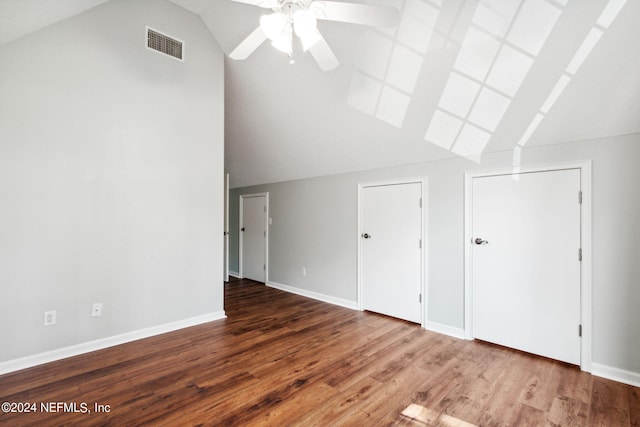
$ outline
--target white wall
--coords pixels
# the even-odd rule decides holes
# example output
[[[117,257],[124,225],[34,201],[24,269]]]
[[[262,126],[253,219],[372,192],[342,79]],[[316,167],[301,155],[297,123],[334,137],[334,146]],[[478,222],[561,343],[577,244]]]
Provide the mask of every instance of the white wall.
[[[148,328],[223,312],[222,258],[223,205],[223,53],[198,17],[164,0],[115,0],[31,35],[0,46],[0,338],[0,363]],[[186,42],[185,63],[145,49],[145,24]],[[43,311],[57,310],[57,325],[43,327]],[[103,302],[103,317],[90,318],[91,304]]]
[[[459,329],[464,328],[464,172],[512,166],[512,152],[485,154],[481,164],[458,158],[377,170],[235,189],[231,193],[232,200],[245,193],[269,191],[271,212],[269,280],[304,291],[356,302],[357,296],[357,184],[387,179],[428,176],[428,321]],[[640,296],[640,219],[640,193],[637,189],[640,178],[640,133],[628,136],[524,149],[522,156],[522,165],[541,165],[569,161],[593,159],[593,363],[599,365],[629,371],[640,379]],[[237,266],[237,253],[232,253],[231,266]],[[231,222],[237,224],[237,212],[231,212]],[[307,268],[307,277],[302,277],[299,270],[303,266]],[[233,226],[231,239],[237,239],[237,226]]]

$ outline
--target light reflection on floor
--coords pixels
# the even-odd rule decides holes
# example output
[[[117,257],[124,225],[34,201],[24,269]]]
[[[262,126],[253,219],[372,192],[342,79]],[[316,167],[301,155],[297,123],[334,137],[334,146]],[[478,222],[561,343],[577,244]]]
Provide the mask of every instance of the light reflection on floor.
[[[401,415],[423,424],[426,425],[431,425],[437,423],[440,425],[454,427],[479,427],[476,425],[438,411],[427,408],[418,404],[412,403],[402,411]]]

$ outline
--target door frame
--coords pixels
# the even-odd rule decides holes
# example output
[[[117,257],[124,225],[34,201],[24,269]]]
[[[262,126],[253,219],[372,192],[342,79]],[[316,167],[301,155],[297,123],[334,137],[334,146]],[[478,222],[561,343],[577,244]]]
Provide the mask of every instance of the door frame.
[[[363,312],[362,292],[363,294],[362,271],[362,240],[360,236],[362,232],[362,194],[364,189],[368,187],[408,184],[421,183],[422,212],[421,210],[421,234],[422,244],[420,286],[422,298],[420,312],[420,324],[422,328],[426,328],[427,318],[427,305],[428,296],[427,292],[428,288],[427,283],[428,259],[427,224],[426,217],[428,209],[427,188],[428,181],[427,177],[420,177],[418,178],[410,178],[368,182],[358,184],[357,209],[358,209],[356,243],[357,241],[357,309]]]
[[[239,213],[239,278],[244,278],[243,269],[243,242],[244,234],[241,230],[244,225],[244,199],[254,197],[265,197],[265,206],[266,208],[264,214],[265,238],[264,250],[265,256],[265,284],[268,283],[269,275],[269,214],[270,210],[269,203],[269,192],[264,192],[260,193],[240,194]]]
[[[229,173],[225,173],[224,178],[224,229],[223,233],[224,239],[224,249],[223,274],[223,278],[224,282],[229,282]]]
[[[465,292],[464,309],[464,335],[467,340],[473,340],[473,319],[472,240],[473,233],[472,226],[473,178],[482,177],[508,175],[576,169],[580,170],[580,180],[582,195],[580,235],[582,252],[582,261],[580,265],[580,323],[582,327],[580,365],[582,371],[591,372],[592,356],[592,216],[592,160],[584,160],[546,165],[513,167],[489,170],[469,172],[465,172],[464,183],[464,286]]]

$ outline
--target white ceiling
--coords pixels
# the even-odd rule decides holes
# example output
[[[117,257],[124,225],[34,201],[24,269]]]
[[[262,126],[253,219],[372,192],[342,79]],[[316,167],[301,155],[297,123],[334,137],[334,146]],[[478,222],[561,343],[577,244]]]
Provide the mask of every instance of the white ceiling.
[[[395,5],[401,13],[401,22],[396,29],[380,29],[322,21],[318,26],[342,64],[335,72],[321,72],[309,54],[295,53],[296,64],[289,66],[287,57],[266,43],[245,61],[226,60],[226,168],[235,187],[426,161],[459,155],[478,160],[482,153],[640,132],[640,1],[627,0],[360,0],[364,3]],[[105,0],[0,0],[0,44],[100,3]],[[265,12],[259,8],[226,0],[171,0],[177,4],[200,15],[227,55],[258,25],[259,16]],[[584,52],[582,63],[576,60],[577,52]],[[551,93],[558,95],[552,103]]]
[[[23,36],[92,8],[110,0],[0,0],[0,45]]]

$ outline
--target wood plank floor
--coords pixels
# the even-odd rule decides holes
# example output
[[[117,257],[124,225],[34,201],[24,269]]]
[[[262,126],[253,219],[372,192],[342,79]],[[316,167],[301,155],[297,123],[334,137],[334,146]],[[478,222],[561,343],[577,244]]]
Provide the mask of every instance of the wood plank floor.
[[[640,426],[640,389],[592,376],[571,366],[481,342],[469,342],[422,330],[416,325],[370,313],[354,311],[275,290],[248,280],[235,280],[226,286],[225,301],[226,319],[44,365],[0,377],[0,402],[75,402],[80,412],[85,402],[91,413],[64,412],[64,407],[54,407],[59,413],[42,413],[0,413],[0,425],[224,425],[325,426],[342,425],[365,426],[390,425],[435,426]],[[109,412],[95,413],[94,404],[109,405]]]

